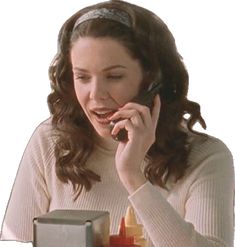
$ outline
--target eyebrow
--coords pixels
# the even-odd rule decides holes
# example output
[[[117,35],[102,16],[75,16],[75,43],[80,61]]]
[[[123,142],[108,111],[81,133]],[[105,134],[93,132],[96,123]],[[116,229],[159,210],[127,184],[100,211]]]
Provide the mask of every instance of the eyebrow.
[[[128,68],[122,65],[113,65],[108,67],[107,67],[102,70],[103,71],[107,71],[112,69],[121,68],[126,69]],[[88,72],[88,70],[82,68],[76,67],[75,66],[74,70],[85,72]]]

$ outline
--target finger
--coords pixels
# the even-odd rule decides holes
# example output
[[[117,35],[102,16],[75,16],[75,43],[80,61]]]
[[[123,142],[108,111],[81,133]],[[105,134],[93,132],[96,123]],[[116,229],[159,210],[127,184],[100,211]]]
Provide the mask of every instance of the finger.
[[[128,109],[134,109],[138,111],[138,115],[139,113],[141,117],[143,121],[143,123],[147,126],[148,126],[152,124],[152,119],[151,115],[150,108],[144,105],[139,104],[131,102],[128,103],[124,106],[121,108],[120,107],[120,111]]]
[[[134,125],[138,125],[142,126],[144,124],[141,114],[135,109],[129,109],[125,110],[121,110],[113,114],[109,119],[109,120],[113,121],[121,119],[127,119],[131,120],[131,121]]]
[[[152,111],[152,122],[155,128],[156,129],[160,113],[161,103],[160,96],[158,95],[156,95],[154,99],[154,105]]]
[[[132,129],[132,124],[130,120],[128,119],[123,119],[125,120],[121,120],[117,122],[116,122],[111,132],[111,135],[116,136],[121,129],[127,129],[125,130],[130,131],[131,127]]]

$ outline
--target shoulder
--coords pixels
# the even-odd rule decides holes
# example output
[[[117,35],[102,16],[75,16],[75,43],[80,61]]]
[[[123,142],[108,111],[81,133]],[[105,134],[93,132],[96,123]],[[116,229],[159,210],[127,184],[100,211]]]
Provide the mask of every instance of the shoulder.
[[[55,140],[54,139],[52,123],[51,118],[49,118],[39,124],[34,131],[27,145],[25,152],[30,156],[40,156],[44,155],[43,156],[48,158],[53,155],[54,147]]]
[[[52,120],[50,117],[39,124],[35,129],[30,139],[31,142],[35,142],[39,144],[45,144],[52,141],[53,139],[53,131]]]
[[[198,135],[191,135],[189,139],[190,150],[188,162],[189,164],[189,171],[195,170],[208,170],[208,172],[211,170],[218,170],[221,172],[226,170],[228,172],[233,172],[233,158],[232,154],[226,144],[221,140],[215,137],[209,135],[205,137]]]
[[[52,120],[53,119],[49,118],[45,120],[40,123],[39,124],[36,128],[33,134],[33,135],[40,136],[50,136],[52,133],[53,128],[52,125]]]
[[[221,140],[215,137],[209,135],[205,136],[197,135],[190,135],[189,140],[189,144],[191,148],[191,152],[190,152],[192,156],[198,155],[207,156],[213,153],[222,153],[230,156],[232,155],[229,149],[225,143]]]

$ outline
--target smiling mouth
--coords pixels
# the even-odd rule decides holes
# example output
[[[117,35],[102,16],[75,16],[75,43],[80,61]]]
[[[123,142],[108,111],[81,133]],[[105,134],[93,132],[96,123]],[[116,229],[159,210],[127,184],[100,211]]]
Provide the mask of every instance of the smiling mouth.
[[[107,125],[105,124],[110,124],[111,120],[110,122],[109,117],[111,117],[116,111],[114,110],[112,111],[111,111],[103,113],[93,112],[93,113],[95,116],[95,118],[97,121],[98,122],[101,124]]]

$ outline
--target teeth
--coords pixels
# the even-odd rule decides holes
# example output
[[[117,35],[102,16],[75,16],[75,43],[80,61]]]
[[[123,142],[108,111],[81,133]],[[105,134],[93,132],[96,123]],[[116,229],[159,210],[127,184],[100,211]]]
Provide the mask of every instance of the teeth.
[[[113,111],[109,111],[107,112],[101,112],[103,113],[99,112],[95,112],[95,114],[99,116],[101,118],[106,118],[110,116],[112,113],[113,115]]]
[[[107,112],[96,112],[97,114],[102,115],[111,113],[111,111]]]
[[[108,113],[101,113],[103,114],[97,113],[99,116],[100,117],[105,118],[109,116],[110,112]]]

